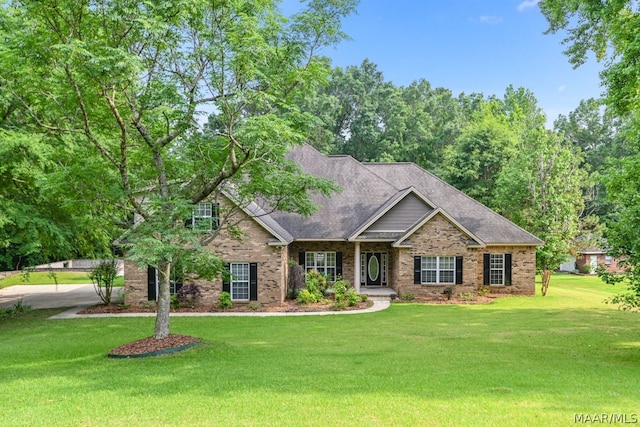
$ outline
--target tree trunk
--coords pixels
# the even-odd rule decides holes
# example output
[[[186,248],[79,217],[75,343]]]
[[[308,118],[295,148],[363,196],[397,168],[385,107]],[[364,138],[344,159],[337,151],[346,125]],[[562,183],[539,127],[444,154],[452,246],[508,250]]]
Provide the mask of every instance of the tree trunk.
[[[159,339],[165,338],[169,336],[170,315],[170,275],[171,263],[165,259],[158,262],[158,289],[157,312],[155,327],[154,338]]]
[[[552,270],[544,269],[542,272],[542,284],[541,288],[542,296],[546,296],[548,289],[551,276],[553,272]]]

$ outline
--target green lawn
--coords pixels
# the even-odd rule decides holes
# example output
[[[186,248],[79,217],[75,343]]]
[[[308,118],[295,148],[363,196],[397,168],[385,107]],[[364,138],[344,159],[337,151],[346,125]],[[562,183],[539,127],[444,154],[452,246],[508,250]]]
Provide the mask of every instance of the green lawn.
[[[640,411],[638,395],[640,380],[640,315],[623,312],[601,302],[616,290],[588,276],[553,276],[548,297],[505,297],[489,305],[450,306],[446,305],[393,304],[387,311],[361,315],[292,317],[239,317],[173,318],[172,332],[202,337],[204,343],[192,350],[171,356],[131,360],[107,359],[106,352],[119,345],[152,334],[153,318],[125,318],[46,320],[57,310],[37,311],[0,322],[0,425],[23,426],[152,426],[256,426],[260,425],[359,426],[553,426],[574,425],[574,414],[624,414],[629,421]]]
[[[88,273],[76,272],[55,272],[55,279],[47,272],[32,272],[27,275],[21,274],[15,274],[4,279],[0,280],[0,289],[6,287],[16,285],[31,285],[54,284],[58,283],[59,284],[88,284],[92,283],[87,274]],[[115,286],[123,286],[124,281],[122,276],[119,276],[114,283]]]

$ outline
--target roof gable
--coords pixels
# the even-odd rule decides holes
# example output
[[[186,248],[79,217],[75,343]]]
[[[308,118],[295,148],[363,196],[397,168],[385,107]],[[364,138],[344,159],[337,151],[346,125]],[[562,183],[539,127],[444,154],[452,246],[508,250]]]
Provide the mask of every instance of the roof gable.
[[[468,246],[477,247],[482,247],[486,246],[484,242],[440,208],[436,208],[424,216],[421,220],[417,222],[398,239],[391,245],[394,247],[400,247],[404,246],[407,239],[418,230],[438,215],[440,215],[444,217],[459,230],[469,238]]]
[[[392,197],[383,205],[349,237],[349,240],[356,240],[360,238],[369,238],[373,237],[394,239],[406,232],[412,226],[419,220],[434,209],[434,205],[427,200],[412,187],[410,187],[397,193]]]

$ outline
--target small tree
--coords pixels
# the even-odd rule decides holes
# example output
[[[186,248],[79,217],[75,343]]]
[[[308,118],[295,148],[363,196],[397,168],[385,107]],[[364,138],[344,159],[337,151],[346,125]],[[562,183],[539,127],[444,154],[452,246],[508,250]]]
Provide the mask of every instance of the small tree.
[[[94,286],[96,292],[104,304],[111,305],[113,287],[115,279],[117,276],[117,261],[112,259],[110,260],[102,260],[97,266],[93,268],[89,274],[89,276]]]

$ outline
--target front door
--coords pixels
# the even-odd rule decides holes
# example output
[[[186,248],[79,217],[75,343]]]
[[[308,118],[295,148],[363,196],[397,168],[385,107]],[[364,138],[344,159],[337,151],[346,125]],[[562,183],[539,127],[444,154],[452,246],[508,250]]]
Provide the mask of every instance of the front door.
[[[387,286],[387,254],[380,252],[367,252],[361,254],[361,284],[365,286]]]

